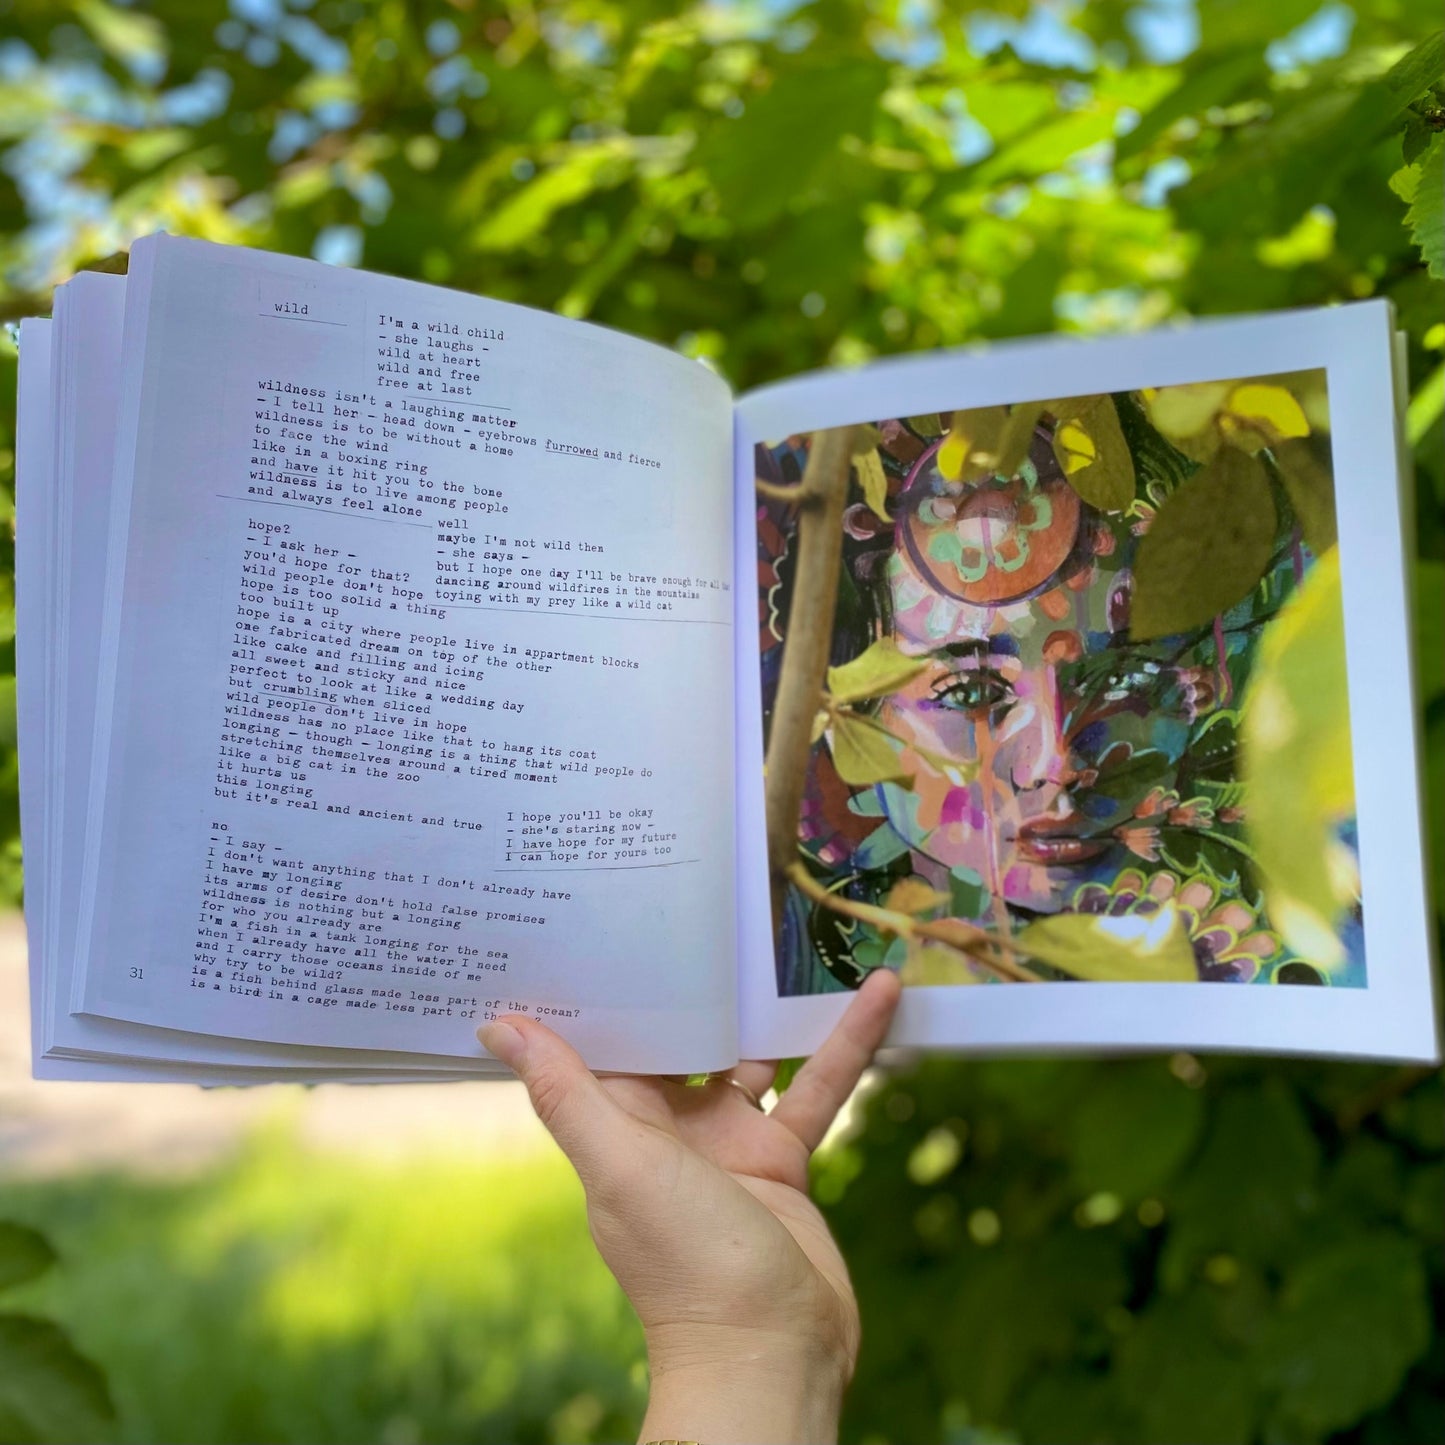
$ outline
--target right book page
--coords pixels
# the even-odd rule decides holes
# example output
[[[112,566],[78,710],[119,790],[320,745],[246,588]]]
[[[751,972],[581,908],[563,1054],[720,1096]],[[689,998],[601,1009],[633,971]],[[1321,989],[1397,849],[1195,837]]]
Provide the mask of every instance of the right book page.
[[[906,986],[891,1043],[976,1049],[1208,1047],[1431,1058],[1435,1055],[1391,321],[1387,305],[1369,303],[1120,338],[1013,343],[804,378],[743,397],[737,408],[738,558],[756,557],[757,595],[738,598],[741,1041],[745,1057],[812,1052],[871,969],[895,968]],[[827,669],[801,693],[816,713],[792,757],[769,751],[767,788],[801,787],[795,835],[768,865],[762,763],[769,738],[787,736],[789,637],[832,610]],[[822,433],[848,427],[846,490],[831,514],[791,501]],[[837,582],[820,589],[809,557],[835,561]]]

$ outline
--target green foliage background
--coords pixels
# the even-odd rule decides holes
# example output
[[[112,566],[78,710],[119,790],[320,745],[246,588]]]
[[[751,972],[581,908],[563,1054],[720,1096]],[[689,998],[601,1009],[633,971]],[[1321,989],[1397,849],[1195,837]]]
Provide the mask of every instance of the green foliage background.
[[[1408,334],[1413,393],[1406,428],[1416,465],[1419,689],[1439,909],[1445,845],[1445,199],[1444,43],[1436,1],[1158,0],[995,4],[964,13],[930,0],[656,4],[643,0],[377,0],[0,1],[0,314],[45,314],[52,284],[156,228],[339,260],[557,310],[655,338],[714,364],[738,386],[877,355],[1048,330],[1090,333],[1182,318],[1389,295]],[[845,1429],[850,1440],[1394,1442],[1445,1438],[1442,1091],[1438,1071],[1178,1057],[1172,1060],[985,1063],[935,1059],[890,1077],[867,1102],[856,1139],[820,1161],[818,1185],[856,1273],[868,1335]],[[433,1412],[406,1439],[608,1438],[637,1406],[635,1382],[612,1389],[602,1414]],[[7,896],[19,896],[13,718],[0,735],[0,820]],[[366,1409],[266,1422],[267,1438],[351,1439]],[[635,1358],[636,1338],[578,1324],[577,1358]],[[1,447],[11,446],[14,351],[0,347]],[[77,1322],[103,1364],[124,1365],[121,1333]],[[422,1352],[398,1368],[422,1399],[433,1356]],[[257,1438],[244,1411],[213,1438]],[[316,1389],[364,1390],[346,1372]],[[544,1370],[517,1388],[560,1389]]]

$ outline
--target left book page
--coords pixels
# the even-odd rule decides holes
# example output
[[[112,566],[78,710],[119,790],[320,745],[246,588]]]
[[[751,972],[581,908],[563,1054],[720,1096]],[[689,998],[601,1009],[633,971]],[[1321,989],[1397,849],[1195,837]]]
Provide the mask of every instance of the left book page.
[[[506,304],[260,253],[156,237],[134,251],[125,320],[129,370],[122,397],[92,791],[102,808],[87,851],[80,928],[85,969],[72,1003],[82,1013],[239,1038],[479,1058],[474,1026],[498,1011],[534,1011],[566,1033],[595,1067],[673,1072],[716,1068],[736,1059],[732,789],[731,396],[706,369],[642,342]]]

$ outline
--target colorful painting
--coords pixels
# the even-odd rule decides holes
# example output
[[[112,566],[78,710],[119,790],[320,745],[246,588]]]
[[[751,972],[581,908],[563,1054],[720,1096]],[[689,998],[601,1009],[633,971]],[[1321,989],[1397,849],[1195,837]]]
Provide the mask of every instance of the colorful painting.
[[[773,858],[778,991],[785,996],[855,988],[872,968],[895,967],[912,984],[1154,979],[1235,984],[1363,986],[1365,982],[1325,379],[1322,371],[891,418],[851,428],[841,522],[826,541],[840,553],[829,657],[806,761],[769,760],[769,768],[803,767],[796,858]],[[791,626],[821,601],[796,592],[811,511],[797,502],[817,437],[799,434],[756,448],[760,647],[765,727],[771,736]]]

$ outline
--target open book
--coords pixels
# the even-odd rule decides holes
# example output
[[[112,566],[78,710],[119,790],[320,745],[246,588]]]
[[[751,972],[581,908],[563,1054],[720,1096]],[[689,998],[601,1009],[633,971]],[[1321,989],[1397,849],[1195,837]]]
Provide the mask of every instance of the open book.
[[[54,320],[23,323],[17,501],[18,708],[36,1074],[52,1078],[384,1080],[487,1076],[476,1024],[511,1009],[544,1017],[600,1069],[688,1073],[813,1050],[870,968],[900,968],[907,987],[892,1042],[973,1049],[1222,1047],[1428,1058],[1436,1051],[1421,846],[1392,318],[1383,302],[1091,341],[1054,339],[827,372],[737,397],[705,366],[627,336],[483,298],[247,250],[154,236],[134,246],[128,277],[83,273],[57,292]]]

